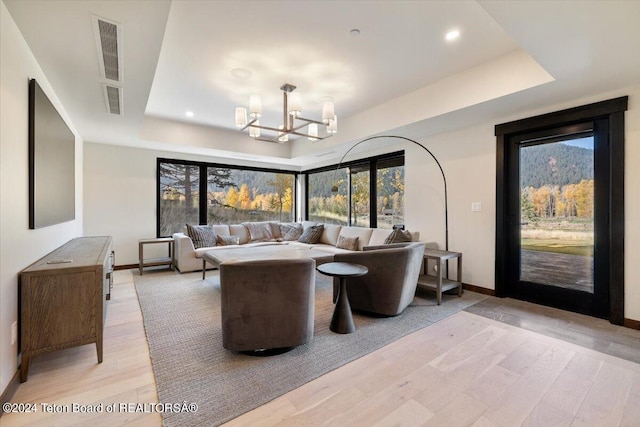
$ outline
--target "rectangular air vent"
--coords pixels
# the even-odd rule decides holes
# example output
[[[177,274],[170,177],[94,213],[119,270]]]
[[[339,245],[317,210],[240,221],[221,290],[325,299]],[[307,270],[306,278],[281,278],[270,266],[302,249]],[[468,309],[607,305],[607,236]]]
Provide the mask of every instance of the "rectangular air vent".
[[[93,27],[96,40],[97,51],[100,73],[102,78],[122,83],[123,79],[122,72],[122,37],[120,25],[114,22],[105,20],[105,19],[92,16]]]
[[[106,105],[107,111],[112,114],[119,115],[123,115],[122,106],[122,88],[110,85],[103,85],[103,86]]]

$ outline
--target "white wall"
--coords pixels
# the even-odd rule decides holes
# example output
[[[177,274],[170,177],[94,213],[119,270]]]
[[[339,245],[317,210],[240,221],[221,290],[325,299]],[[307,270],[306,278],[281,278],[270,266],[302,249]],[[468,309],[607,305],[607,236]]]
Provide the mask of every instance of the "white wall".
[[[3,3],[0,4],[0,161],[0,362],[0,392],[4,390],[15,373],[18,366],[17,356],[18,352],[17,344],[11,344],[11,326],[18,318],[17,290],[19,272],[33,262],[69,240],[82,234],[83,216],[83,178],[82,171],[83,143],[76,135],[75,153],[76,157],[75,220],[36,230],[28,230],[28,81],[34,77],[72,130],[77,135],[65,111]]]

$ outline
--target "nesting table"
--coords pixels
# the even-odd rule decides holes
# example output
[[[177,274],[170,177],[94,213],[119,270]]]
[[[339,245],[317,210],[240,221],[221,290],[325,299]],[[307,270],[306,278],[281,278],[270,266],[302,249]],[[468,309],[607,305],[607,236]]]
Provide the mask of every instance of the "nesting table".
[[[339,278],[339,289],[334,311],[330,326],[330,330],[337,333],[346,334],[354,332],[356,330],[353,319],[346,288],[346,278],[362,276],[368,274],[368,267],[359,264],[340,262],[329,262],[331,263],[322,264],[316,267],[317,271],[328,276]]]
[[[418,277],[418,284],[433,290],[436,292],[437,301],[437,305],[441,305],[442,293],[452,289],[458,288],[458,296],[462,296],[462,253],[426,248],[424,254],[423,274]],[[447,278],[443,278],[443,272],[446,268],[445,261],[457,259],[457,273],[456,280],[451,280]],[[437,276],[432,276],[427,274],[428,262],[430,259],[437,262]]]

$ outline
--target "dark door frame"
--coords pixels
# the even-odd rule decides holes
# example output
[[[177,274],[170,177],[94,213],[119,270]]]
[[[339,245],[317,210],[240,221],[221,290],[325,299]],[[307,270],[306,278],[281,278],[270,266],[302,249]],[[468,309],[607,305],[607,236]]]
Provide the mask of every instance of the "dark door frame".
[[[508,296],[508,271],[507,254],[509,250],[508,231],[507,193],[509,188],[507,184],[507,144],[512,137],[522,134],[536,132],[579,123],[604,119],[608,121],[609,179],[609,254],[606,256],[609,262],[609,300],[610,308],[609,319],[611,323],[622,325],[624,321],[624,113],[628,105],[628,96],[609,100],[497,125],[495,131],[497,142],[496,175],[496,246],[495,269],[495,295],[499,297]]]

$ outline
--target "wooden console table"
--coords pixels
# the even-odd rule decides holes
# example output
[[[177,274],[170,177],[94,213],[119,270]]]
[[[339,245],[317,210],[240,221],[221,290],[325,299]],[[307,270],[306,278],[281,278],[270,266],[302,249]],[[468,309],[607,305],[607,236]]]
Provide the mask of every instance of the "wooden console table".
[[[439,306],[441,303],[442,293],[452,289],[458,288],[458,296],[462,296],[462,253],[426,248],[424,252],[424,259],[423,274],[418,277],[418,284],[436,291],[437,303]],[[443,272],[446,267],[444,266],[445,262],[452,259],[457,259],[457,276],[455,281],[447,278],[443,278]],[[436,276],[431,276],[427,274],[428,260],[436,260],[438,268]]]
[[[168,265],[173,270],[175,262],[174,247],[174,239],[171,237],[157,238],[139,239],[139,274],[143,276],[143,271],[144,267]],[[161,243],[168,244],[168,256],[166,257],[147,259],[144,258],[144,246],[150,244],[163,244]]]
[[[21,357],[20,382],[26,382],[31,358],[39,354],[91,343],[96,343],[98,364],[102,362],[103,350],[103,328],[106,315],[106,299],[110,291],[113,262],[112,237],[82,237],[74,239],[32,264],[20,273],[19,291],[20,299],[20,335]]]

